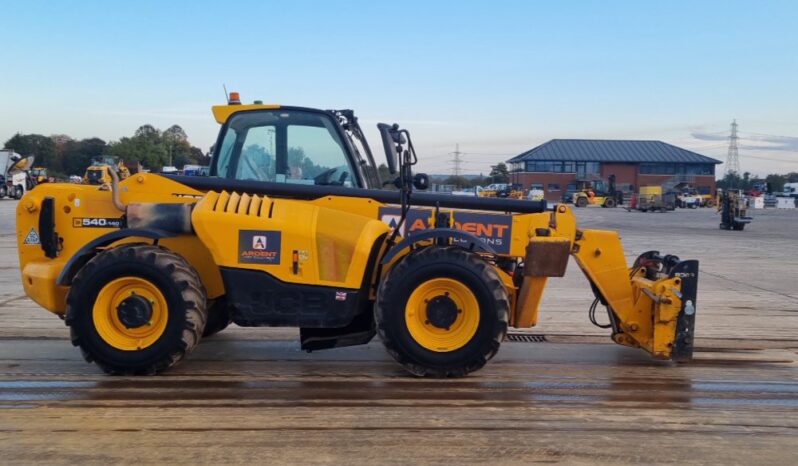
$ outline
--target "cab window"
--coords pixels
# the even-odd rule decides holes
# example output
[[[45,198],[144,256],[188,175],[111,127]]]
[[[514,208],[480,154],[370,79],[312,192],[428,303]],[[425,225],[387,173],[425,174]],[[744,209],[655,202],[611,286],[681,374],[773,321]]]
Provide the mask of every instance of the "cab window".
[[[259,110],[238,113],[230,116],[216,156],[212,174],[220,177],[246,180],[323,185],[359,186],[358,178],[353,169],[348,152],[332,119],[327,114],[300,110]]]

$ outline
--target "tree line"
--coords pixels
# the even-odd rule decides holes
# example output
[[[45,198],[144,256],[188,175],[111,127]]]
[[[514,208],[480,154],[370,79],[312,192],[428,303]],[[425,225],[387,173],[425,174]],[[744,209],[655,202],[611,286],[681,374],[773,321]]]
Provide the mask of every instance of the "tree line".
[[[145,168],[155,172],[168,165],[179,167],[189,164],[207,164],[208,159],[205,153],[197,147],[191,145],[185,132],[179,125],[174,125],[162,131],[149,124],[141,125],[131,137],[123,137],[116,141],[107,142],[95,137],[78,140],[62,134],[47,136],[39,134],[25,134],[17,133],[5,142],[4,148],[12,150],[23,156],[36,156],[35,165],[46,167],[52,176],[82,175],[91,162],[92,158],[102,155],[118,156],[127,163],[140,163]]]
[[[510,178],[509,171],[505,163],[499,163],[496,165],[491,166],[491,170],[488,176],[471,176],[467,177],[454,175],[446,177],[433,177],[432,182],[440,184],[452,185],[459,189],[466,189],[478,186],[484,186],[492,184],[504,183],[508,183]]]
[[[769,186],[770,191],[774,193],[782,192],[785,183],[793,183],[798,182],[798,172],[791,172],[784,174],[769,174],[763,178],[755,177],[749,172],[745,172],[741,175],[735,172],[726,173],[723,178],[717,181],[717,187],[723,189],[739,189],[747,191],[753,189],[758,185],[765,183]]]

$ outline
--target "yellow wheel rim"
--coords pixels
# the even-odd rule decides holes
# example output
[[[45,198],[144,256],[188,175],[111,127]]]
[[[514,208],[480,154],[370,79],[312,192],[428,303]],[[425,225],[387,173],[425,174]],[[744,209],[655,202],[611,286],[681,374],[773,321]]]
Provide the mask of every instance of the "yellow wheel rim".
[[[107,283],[100,291],[93,307],[93,323],[100,337],[107,343],[117,349],[128,351],[134,351],[144,349],[155,343],[165,331],[168,319],[168,306],[165,298],[159,289],[152,283],[145,279],[137,277],[122,277]],[[149,320],[141,325],[130,327],[125,325],[120,319],[118,308],[123,301],[134,296],[142,298],[148,302],[151,312]]]
[[[407,302],[405,310],[405,321],[412,338],[420,345],[426,349],[437,352],[447,352],[454,351],[466,345],[474,336],[479,325],[480,317],[479,305],[475,295],[468,287],[459,281],[447,278],[436,278],[424,282],[414,289]],[[449,309],[452,302],[456,308],[456,315],[448,315],[442,319],[431,314],[430,303],[445,301]]]

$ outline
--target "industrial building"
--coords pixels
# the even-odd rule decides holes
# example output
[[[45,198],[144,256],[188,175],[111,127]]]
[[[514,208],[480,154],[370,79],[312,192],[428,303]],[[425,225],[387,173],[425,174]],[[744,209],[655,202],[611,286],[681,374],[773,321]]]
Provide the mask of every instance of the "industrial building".
[[[560,199],[566,191],[576,189],[579,180],[607,180],[610,175],[615,175],[618,189],[625,191],[635,191],[641,186],[667,185],[676,186],[680,184],[695,187],[701,194],[715,193],[715,167],[721,161],[660,141],[560,139],[554,139],[508,160],[511,182],[520,184],[529,189],[539,189],[544,191],[546,199],[555,201]]]

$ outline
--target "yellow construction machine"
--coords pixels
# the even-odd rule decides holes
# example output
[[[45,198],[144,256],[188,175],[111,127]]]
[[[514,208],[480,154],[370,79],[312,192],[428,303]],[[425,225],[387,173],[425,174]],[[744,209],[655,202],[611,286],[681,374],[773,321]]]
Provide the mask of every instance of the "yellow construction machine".
[[[83,180],[83,184],[102,185],[109,186],[112,180],[112,170],[119,180],[130,177],[130,172],[124,162],[117,157],[111,156],[101,156],[93,159],[92,160],[84,175]]]
[[[33,167],[30,171],[31,180],[34,185],[44,183],[50,181],[50,179],[48,176],[47,169],[46,167],[36,166],[38,167]]]
[[[395,125],[378,124],[395,190],[384,190],[373,155],[351,110],[331,111],[255,103],[243,105],[235,99],[212,110],[221,126],[208,177],[138,174],[119,182],[113,170],[110,190],[88,185],[50,183],[37,186],[18,203],[17,224],[21,277],[26,294],[43,307],[66,320],[73,344],[106,372],[117,374],[153,374],[171,367],[192,350],[203,337],[222,330],[231,321],[241,326],[299,326],[301,347],[307,351],[368,343],[377,334],[395,361],[417,376],[461,376],[480,368],[497,353],[509,327],[526,328],[536,325],[543,290],[549,277],[562,277],[571,256],[585,274],[596,296],[589,308],[590,320],[597,324],[595,309],[604,305],[612,339],[619,344],[644,349],[656,358],[684,361],[692,358],[698,262],[646,251],[629,266],[617,232],[579,228],[570,209],[563,203],[548,209],[546,202],[425,194],[426,175],[411,173],[417,158],[409,133]]]
[[[585,207],[589,205],[597,205],[607,208],[613,208],[622,203],[623,199],[622,193],[616,190],[614,175],[610,175],[609,180],[606,184],[603,180],[582,180],[578,181],[579,187],[572,195],[572,202],[577,207]]]
[[[476,191],[478,197],[489,197],[500,198],[519,199],[523,199],[525,194],[523,186],[519,184],[499,183],[489,185]]]

